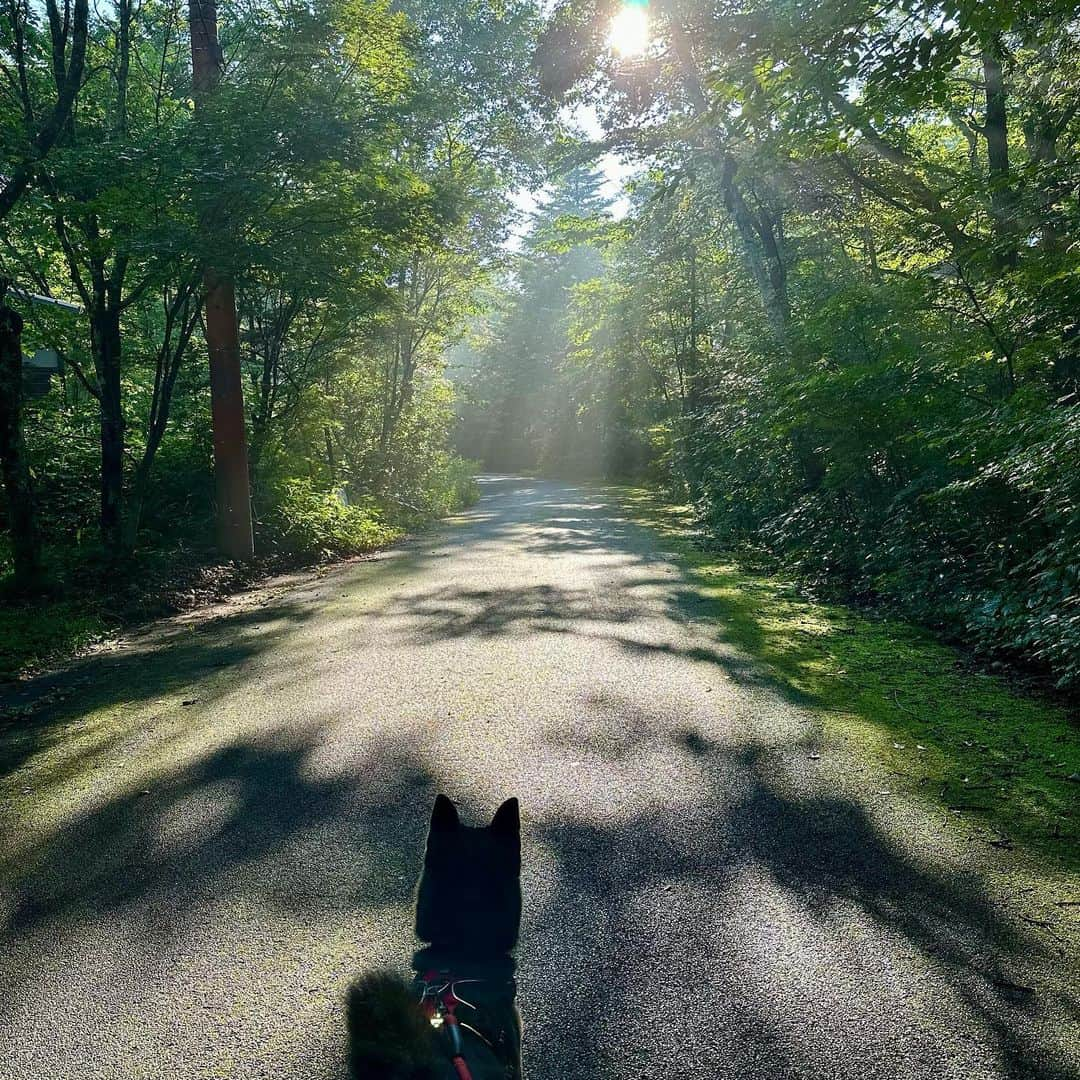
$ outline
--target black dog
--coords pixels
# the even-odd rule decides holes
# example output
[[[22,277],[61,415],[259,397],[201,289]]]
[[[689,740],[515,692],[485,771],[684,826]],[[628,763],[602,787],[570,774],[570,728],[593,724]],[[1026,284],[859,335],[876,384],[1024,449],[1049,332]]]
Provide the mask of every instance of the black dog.
[[[352,986],[348,997],[349,1061],[351,1075],[358,1080],[520,1080],[520,1020],[515,1001],[514,962],[510,954],[517,941],[521,914],[519,810],[516,798],[504,802],[487,828],[463,827],[453,802],[439,794],[434,805],[417,902],[416,933],[428,946],[414,955],[412,984],[394,973],[374,972]]]

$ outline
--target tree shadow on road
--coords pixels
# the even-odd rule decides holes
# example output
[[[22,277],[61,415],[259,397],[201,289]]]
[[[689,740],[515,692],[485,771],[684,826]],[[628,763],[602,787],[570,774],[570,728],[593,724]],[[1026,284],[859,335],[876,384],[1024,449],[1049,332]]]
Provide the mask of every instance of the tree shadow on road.
[[[796,1000],[795,1021],[777,1004],[787,989],[762,962],[783,940],[761,936],[777,894],[799,921],[792,933],[827,997],[831,975],[846,962],[836,928],[869,920],[887,943],[903,941],[948,988],[995,1056],[1001,1076],[1064,1080],[1070,1074],[1035,1023],[1048,1011],[1063,1015],[1077,1005],[1060,990],[1028,978],[1040,947],[1001,919],[976,879],[906,854],[857,803],[837,797],[794,793],[782,783],[772,747],[719,744],[696,727],[670,733],[657,720],[626,712],[625,737],[614,744],[581,738],[615,770],[658,749],[681,754],[685,778],[707,781],[691,806],[683,802],[599,821],[556,815],[534,825],[525,849],[543,847],[554,859],[554,889],[530,920],[521,978],[534,1080],[614,1080],[630,1074],[649,1076],[658,1052],[686,1056],[685,1078],[858,1077],[892,1039],[912,1039],[905,1016],[865,1025],[839,1024],[840,1043],[815,1043],[813,1028],[837,1026],[836,1002]],[[324,726],[316,723],[295,736],[249,739],[220,746],[144,793],[131,790],[85,813],[0,870],[16,887],[4,936],[12,940],[47,932],[72,936],[138,908],[143,929],[159,947],[185,928],[183,915],[236,896],[302,920],[409,906],[437,775],[402,739],[368,738],[363,754],[328,771],[318,765],[327,743]],[[945,1014],[942,1031],[927,1033],[927,1062],[948,1051],[952,1019]],[[872,995],[854,975],[838,1012]],[[822,1046],[839,1057],[811,1060],[806,1055]],[[9,988],[29,973],[25,969],[6,973]]]
[[[530,919],[521,979],[532,1080],[610,1080],[649,1075],[658,1048],[686,1055],[686,1079],[880,1076],[884,1048],[906,1039],[897,1056],[913,1054],[910,1076],[960,1075],[944,1055],[957,1046],[990,1053],[997,1076],[1064,1080],[1072,1073],[1047,1037],[1047,1017],[1076,1016],[1075,994],[1053,982],[1044,946],[1004,918],[977,877],[900,845],[858,802],[784,783],[781,753],[800,748],[718,743],[703,729],[679,731],[615,701],[620,739],[594,742],[587,729],[574,735],[614,775],[659,749],[680,756],[679,776],[693,795],[656,788],[657,807],[601,817],[557,813],[533,825],[525,851],[539,843],[554,860],[551,891]],[[404,739],[367,737],[361,754],[326,767],[327,726],[312,722],[293,735],[221,741],[185,766],[163,771],[144,791],[132,785],[45,835],[26,841],[0,874],[13,888],[5,904],[4,937],[13,942],[99,930],[135,910],[153,945],[185,932],[183,917],[238,898],[300,920],[408,907],[439,772]],[[446,586],[394,601],[381,615],[418,643],[538,631],[602,637],[640,654],[674,655],[715,667],[738,684],[771,685],[754,658],[724,647],[723,630],[651,541],[628,534],[613,556],[610,523],[566,497],[570,534],[541,535],[534,541],[555,556],[566,542],[641,569],[628,595],[604,596],[561,585],[493,590]],[[243,663],[282,641],[316,609],[275,604],[156,651],[86,662],[86,693],[49,705],[4,751],[9,768],[77,731],[91,708],[175,695],[197,680],[203,706],[236,684],[214,681],[215,666],[240,675]],[[439,540],[403,556],[400,567],[421,566],[456,546],[513,534],[534,511],[526,507],[488,515],[477,535]],[[635,633],[635,613],[646,608],[661,619],[709,619],[715,635],[701,646]],[[90,733],[64,761],[67,776],[139,733],[127,728]],[[919,1029],[904,1000],[909,989],[917,1006],[934,996],[904,982],[930,972],[951,1003]],[[890,947],[883,967],[852,951],[851,934]],[[9,988],[28,977],[35,958],[24,951],[5,968]],[[856,1016],[852,1010],[885,986],[879,1015]],[[857,982],[863,974],[886,980],[870,991]],[[814,1031],[838,1031],[838,1042],[817,1042]],[[829,985],[847,964],[854,981]],[[640,605],[633,591],[663,594]],[[301,655],[280,677],[287,678],[306,662]],[[554,733],[556,753],[574,745]],[[315,1046],[316,1035],[300,1031],[296,1040]]]
[[[322,745],[321,724],[296,735],[236,741],[215,749],[188,766],[161,777],[151,789],[129,790],[86,812],[0,867],[0,880],[15,884],[6,932],[20,936],[46,923],[77,924],[105,919],[116,910],[138,904],[164,901],[171,921],[188,904],[237,887],[262,897],[268,904],[310,914],[320,904],[349,909],[404,901],[411,889],[410,872],[414,868],[407,839],[423,840],[424,818],[416,812],[434,793],[434,778],[423,765],[390,739],[371,737],[365,756],[349,772],[318,776],[309,764]],[[284,878],[269,867],[288,856]]]
[[[246,662],[275,647],[298,626],[310,619],[317,609],[284,599],[221,616],[195,626],[176,620],[133,638],[129,647],[83,658],[58,671],[27,680],[7,696],[0,718],[0,779],[12,773],[43,751],[58,749],[57,761],[34,781],[55,783],[85,770],[98,758],[133,736],[132,729],[120,722],[97,726],[94,715],[99,711],[160,700],[163,709],[182,706],[185,690],[204,707],[236,684]]]
[[[557,1048],[545,1044],[543,1075],[610,1080],[627,1074],[654,1075],[656,1045],[683,1047],[686,1077],[878,1076],[883,1051],[916,1063],[912,1076],[951,1075],[953,1053],[974,1037],[972,1066],[965,1074],[1067,1080],[1077,1064],[1062,1055],[1080,1019],[1078,994],[1060,979],[1060,958],[1000,914],[975,874],[907,852],[856,802],[831,794],[803,793],[782,780],[783,768],[773,750],[752,744],[722,746],[690,728],[675,738],[688,761],[713,777],[711,794],[693,805],[644,812],[609,823],[567,818],[544,823],[540,839],[559,862],[557,888],[535,920],[548,949],[567,949],[557,935],[573,932],[575,962],[560,993],[548,983],[533,1003],[546,1029],[562,1032]],[[945,987],[939,1015],[925,1022],[918,1015],[919,986],[902,980],[928,977]],[[661,737],[647,718],[625,718],[643,754]],[[612,766],[624,765],[635,748],[632,739],[617,744]],[[775,965],[794,948],[799,960],[779,979]],[[884,986],[879,1015],[857,1016]],[[858,953],[858,940],[887,952],[884,957]],[[808,971],[813,993],[808,1001],[799,971]],[[973,1063],[981,1055],[990,1059],[992,1072]],[[838,988],[829,984],[837,973],[848,980]]]
[[[110,1023],[121,1025],[147,1011],[195,1017],[184,1029],[154,1031],[172,1058],[225,1051],[225,1044],[199,1048],[191,1040],[220,1038],[223,1015],[201,1011],[218,978],[224,1000],[244,1000],[257,1010],[270,1009],[290,1028],[274,1036],[289,1039],[291,1055],[316,1076],[342,1053],[340,997],[345,979],[356,973],[347,959],[387,948],[362,932],[377,924],[407,966],[412,898],[436,779],[406,740],[373,733],[349,741],[346,757],[334,753],[329,719],[289,733],[221,742],[187,765],[161,774],[148,790],[130,786],[42,836],[22,843],[16,854],[0,863],[0,982],[4,986],[0,1026],[39,1023],[56,1027],[74,1047],[93,1033],[65,1011],[83,1001],[70,987],[105,999]],[[308,960],[298,951],[320,943],[305,927],[332,927],[330,957]],[[265,1000],[275,980],[310,975],[309,965],[320,979],[292,987],[286,1001]],[[190,964],[197,962],[203,942],[220,972],[191,984]],[[330,996],[334,1011],[303,1018],[286,1011]],[[159,973],[157,957],[178,957],[190,974]],[[268,1060],[249,1046],[252,1056],[236,1075],[251,1075]],[[105,1061],[112,1061],[124,1048],[105,1046]],[[74,1048],[57,1060],[74,1067]],[[21,1047],[36,1046],[29,1029]]]
[[[780,677],[752,651],[728,644],[738,640],[726,634],[723,623],[710,616],[709,601],[688,589],[672,589],[672,578],[638,577],[602,594],[591,588],[543,584],[490,588],[450,585],[402,596],[377,615],[401,625],[404,639],[426,644],[474,637],[488,638],[539,633],[599,640],[638,656],[672,656],[714,666],[736,685],[768,690],[780,699],[795,705],[813,705],[816,700],[791,681]],[[669,619],[678,624],[701,620],[705,632],[699,644],[673,639]],[[660,588],[664,592],[659,602],[647,592]],[[651,618],[654,625],[640,629]]]
[[[1018,842],[1072,869],[1077,863],[1075,783],[1075,723],[1051,703],[1017,694],[1002,683],[958,669],[957,656],[904,623],[862,619],[849,611],[809,604],[779,583],[744,574],[721,557],[693,549],[690,537],[653,503],[621,494],[614,504],[589,493],[548,484],[527,506],[492,501],[484,522],[472,534],[476,543],[512,544],[540,557],[589,556],[572,564],[590,579],[583,585],[569,578],[495,588],[440,584],[436,589],[409,593],[380,613],[406,639],[421,643],[538,634],[600,640],[642,657],[678,657],[713,668],[729,682],[827,717],[833,733],[854,734],[882,767],[935,794],[944,808],[985,824],[984,841],[1003,847]]]

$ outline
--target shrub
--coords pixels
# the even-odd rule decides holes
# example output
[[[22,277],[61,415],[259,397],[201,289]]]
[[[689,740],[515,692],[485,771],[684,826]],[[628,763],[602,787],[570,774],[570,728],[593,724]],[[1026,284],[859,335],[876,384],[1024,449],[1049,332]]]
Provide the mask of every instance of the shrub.
[[[275,488],[269,509],[258,523],[259,544],[272,546],[285,553],[316,556],[327,558],[370,551],[390,543],[401,536],[403,530],[386,522],[377,508],[369,501],[356,504],[347,503],[337,492],[321,490],[308,478],[292,478],[280,481]]]

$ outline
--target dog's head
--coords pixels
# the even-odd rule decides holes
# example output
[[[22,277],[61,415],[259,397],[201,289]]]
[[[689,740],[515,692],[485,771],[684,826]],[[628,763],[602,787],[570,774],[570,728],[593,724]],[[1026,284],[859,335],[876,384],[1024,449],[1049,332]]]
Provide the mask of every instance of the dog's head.
[[[500,806],[489,826],[477,828],[462,826],[454,803],[440,793],[434,805],[417,902],[416,931],[419,939],[441,948],[491,954],[507,953],[516,944],[521,914],[519,809],[517,799],[509,799]]]

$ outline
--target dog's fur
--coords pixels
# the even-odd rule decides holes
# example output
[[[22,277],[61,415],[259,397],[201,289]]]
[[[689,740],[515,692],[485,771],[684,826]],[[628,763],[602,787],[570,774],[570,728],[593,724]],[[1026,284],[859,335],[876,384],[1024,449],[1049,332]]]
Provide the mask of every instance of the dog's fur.
[[[453,802],[439,794],[434,806],[416,907],[416,934],[428,946],[413,958],[416,971],[449,969],[460,979],[482,978],[462,992],[478,1009],[459,1008],[460,1019],[480,1031],[482,1039],[466,1032],[466,1055],[474,1080],[520,1080],[520,1022],[514,1001],[513,962],[509,954],[517,942],[521,911],[519,810],[516,798],[505,801],[488,827],[470,828],[462,825]],[[440,1080],[455,1075],[442,1037],[435,1032],[419,1007],[417,988],[395,973],[374,972],[359,980],[350,990],[347,1006],[350,1074],[357,1080]]]

